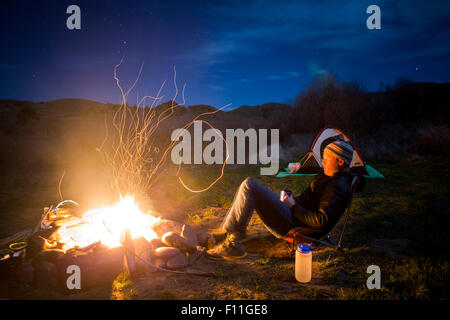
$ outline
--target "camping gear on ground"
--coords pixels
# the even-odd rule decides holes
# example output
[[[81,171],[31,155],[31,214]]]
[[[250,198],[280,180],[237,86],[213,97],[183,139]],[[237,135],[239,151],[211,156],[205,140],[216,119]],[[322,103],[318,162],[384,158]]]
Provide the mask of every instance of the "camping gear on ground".
[[[312,254],[311,250],[309,246],[304,244],[300,244],[297,248],[295,255],[295,276],[296,280],[303,283],[307,283],[311,280],[312,272]]]
[[[297,170],[297,164],[300,164],[298,163],[290,163],[289,162],[288,167],[289,172],[293,172]]]
[[[289,163],[288,167],[278,173],[276,177],[280,178],[287,176],[313,176],[322,173],[322,168],[323,152],[327,145],[337,140],[345,141],[351,144],[353,148],[353,156],[352,161],[350,164],[350,172],[355,175],[361,175],[367,178],[384,178],[384,176],[373,167],[365,163],[359,151],[351,139],[342,130],[335,127],[324,127],[318,134],[313,141],[308,151],[301,159],[298,166],[294,165],[297,163]]]

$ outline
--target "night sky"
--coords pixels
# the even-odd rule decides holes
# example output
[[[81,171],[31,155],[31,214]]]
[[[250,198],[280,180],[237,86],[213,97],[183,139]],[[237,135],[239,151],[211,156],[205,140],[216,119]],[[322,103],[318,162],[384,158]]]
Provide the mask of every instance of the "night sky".
[[[218,107],[231,103],[233,108],[242,105],[255,105],[271,102],[289,103],[317,76],[330,72],[343,81],[357,81],[368,91],[378,91],[381,82],[392,85],[399,76],[422,82],[450,82],[450,1],[226,1],[115,1],[8,1],[2,0],[0,16],[2,48],[0,52],[0,99],[13,99],[39,102],[63,98],[81,98],[104,102],[120,103],[120,93],[113,78],[113,68],[124,56],[124,61],[118,74],[125,88],[133,82],[143,64],[142,74],[134,92],[129,96],[128,103],[133,105],[138,97],[155,94],[165,79],[164,101],[171,99],[174,93],[173,68],[177,70],[177,82],[180,89],[186,82],[185,105],[206,104]],[[77,4],[81,10],[81,30],[70,30],[66,28],[67,6]],[[381,30],[370,30],[366,28],[367,8],[372,3],[381,8]]]

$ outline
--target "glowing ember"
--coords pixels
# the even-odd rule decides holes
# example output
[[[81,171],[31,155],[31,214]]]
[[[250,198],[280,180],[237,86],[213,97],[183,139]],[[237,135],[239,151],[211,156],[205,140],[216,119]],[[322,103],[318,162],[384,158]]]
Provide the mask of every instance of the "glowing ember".
[[[157,237],[152,227],[160,219],[149,214],[145,214],[141,212],[131,196],[127,196],[115,205],[91,210],[86,212],[81,220],[81,223],[71,226],[62,226],[59,231],[60,238],[59,242],[63,244],[63,249],[67,250],[75,246],[84,247],[98,241],[110,248],[121,246],[121,238],[126,230],[130,230],[133,239],[143,237],[149,241]]]

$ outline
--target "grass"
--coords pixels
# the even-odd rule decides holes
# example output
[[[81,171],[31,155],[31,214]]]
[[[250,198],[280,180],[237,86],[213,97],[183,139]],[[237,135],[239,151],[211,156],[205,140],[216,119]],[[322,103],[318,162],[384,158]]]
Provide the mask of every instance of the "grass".
[[[414,258],[398,260],[397,263],[387,262],[384,265],[384,272],[388,274],[381,279],[381,290],[368,290],[363,286],[348,291],[339,298],[342,299],[368,299],[372,300],[387,299],[403,300],[412,299],[422,300],[435,299],[447,299],[449,291],[448,279],[449,271],[449,261],[444,261],[440,263],[433,260],[434,259],[419,257],[421,258]]]
[[[257,265],[267,265],[265,264],[269,263],[271,257],[269,257],[271,256],[260,259],[254,261],[253,263]]]
[[[132,300],[135,295],[135,294],[134,290],[129,287],[131,287],[133,283],[126,272],[122,272],[122,273],[118,275],[112,284],[112,297],[117,300]]]

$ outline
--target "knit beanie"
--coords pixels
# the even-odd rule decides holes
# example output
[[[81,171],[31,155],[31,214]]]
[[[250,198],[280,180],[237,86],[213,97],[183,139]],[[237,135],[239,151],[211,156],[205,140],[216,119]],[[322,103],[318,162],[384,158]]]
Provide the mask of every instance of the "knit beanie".
[[[328,144],[325,150],[328,150],[333,153],[336,158],[341,159],[349,166],[351,162],[353,157],[353,149],[352,145],[348,142],[340,140],[337,140],[333,142],[329,144]]]

